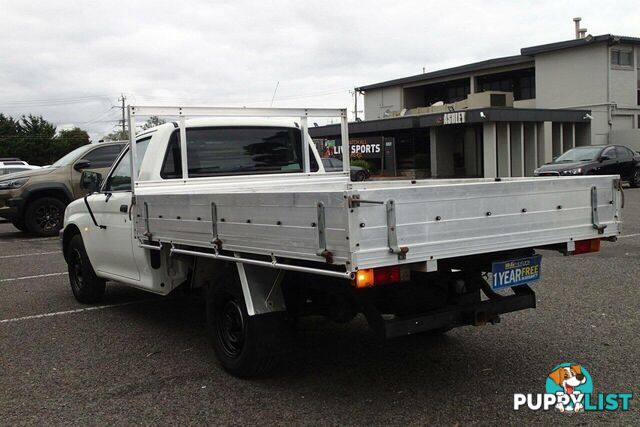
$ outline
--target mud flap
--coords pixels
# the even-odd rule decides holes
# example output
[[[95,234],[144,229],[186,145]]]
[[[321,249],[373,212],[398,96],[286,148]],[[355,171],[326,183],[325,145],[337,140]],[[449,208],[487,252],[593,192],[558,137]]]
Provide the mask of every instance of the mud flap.
[[[267,313],[282,312],[287,311],[281,286],[285,271],[246,264],[238,262],[236,263],[247,310],[249,316],[259,315]]]

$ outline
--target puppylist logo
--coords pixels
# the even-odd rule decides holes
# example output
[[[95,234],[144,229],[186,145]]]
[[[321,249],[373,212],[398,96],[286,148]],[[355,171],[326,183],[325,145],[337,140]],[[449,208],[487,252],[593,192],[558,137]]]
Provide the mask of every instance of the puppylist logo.
[[[530,394],[514,393],[514,410],[525,408],[532,410],[549,410],[554,408],[559,411],[574,413],[586,411],[629,411],[629,402],[632,398],[632,393],[593,393],[593,383],[590,374],[583,366],[573,363],[562,363],[554,368],[548,375],[546,379],[546,393]]]

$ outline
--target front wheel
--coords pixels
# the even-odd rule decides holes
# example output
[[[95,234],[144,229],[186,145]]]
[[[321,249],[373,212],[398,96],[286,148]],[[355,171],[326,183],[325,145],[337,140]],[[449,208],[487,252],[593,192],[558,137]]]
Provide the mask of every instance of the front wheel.
[[[366,179],[366,173],[363,171],[358,171],[355,177],[356,182],[357,181],[365,181]]]
[[[630,185],[632,188],[636,188],[640,187],[640,168],[636,168],[634,171],[630,180]]]
[[[70,241],[65,253],[68,266],[69,279],[72,291],[76,299],[81,303],[90,304],[96,303],[101,299],[105,292],[105,281],[97,276],[89,260],[80,234],[76,234]]]
[[[19,220],[15,220],[11,222],[15,228],[22,232],[26,232],[27,230],[26,223],[25,225],[24,221]]]
[[[41,236],[56,236],[62,228],[65,208],[65,204],[57,198],[49,197],[42,197],[30,203],[27,208],[25,214],[25,222],[26,226],[31,233]]]
[[[242,378],[253,378],[265,375],[271,371],[275,365],[278,355],[289,350],[291,328],[287,318],[286,312],[278,312],[249,316],[247,310],[239,280],[233,265],[230,272],[217,283],[209,287],[207,291],[207,326],[209,339],[218,360],[225,370],[235,376]]]

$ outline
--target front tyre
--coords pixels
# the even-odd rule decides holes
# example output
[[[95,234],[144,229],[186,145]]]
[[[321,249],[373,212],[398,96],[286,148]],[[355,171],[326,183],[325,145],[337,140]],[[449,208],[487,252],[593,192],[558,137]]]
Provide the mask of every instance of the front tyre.
[[[66,206],[63,202],[56,198],[52,197],[42,197],[30,203],[27,207],[25,214],[25,223],[28,230],[32,233],[41,236],[56,236],[63,226],[63,219]]]
[[[13,222],[12,220],[12,225],[17,229],[22,232],[24,232],[28,231],[25,223],[21,220],[14,220]]]
[[[79,302],[87,304],[97,303],[103,296],[105,292],[105,280],[98,277],[95,273],[85,250],[82,238],[80,234],[76,234],[72,238],[67,247],[65,255],[68,266],[69,278],[72,291],[75,297]]]
[[[247,310],[239,280],[234,265],[230,272],[223,277],[215,284],[208,287],[206,300],[208,337],[218,360],[224,369],[232,375],[242,378],[254,378],[268,374],[275,366],[278,355],[289,350],[291,330],[287,317],[286,312],[278,312],[249,316]]]

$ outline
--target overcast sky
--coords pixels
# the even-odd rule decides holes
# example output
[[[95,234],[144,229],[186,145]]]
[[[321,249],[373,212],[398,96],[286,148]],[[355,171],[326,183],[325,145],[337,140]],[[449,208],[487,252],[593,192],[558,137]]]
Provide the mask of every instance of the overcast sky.
[[[269,106],[276,84],[280,81],[273,106],[324,106],[353,108],[352,87],[420,73],[481,60],[517,54],[524,47],[574,38],[572,17],[582,16],[584,25],[592,35],[610,33],[640,37],[640,8],[637,1],[588,1],[572,2],[538,0],[533,2],[507,1],[326,1],[110,1],[52,1],[0,0],[0,112],[15,116],[29,113],[40,114],[59,126],[76,125],[87,130],[95,141],[112,130],[121,111],[113,107],[122,91],[131,104],[250,106]]]

